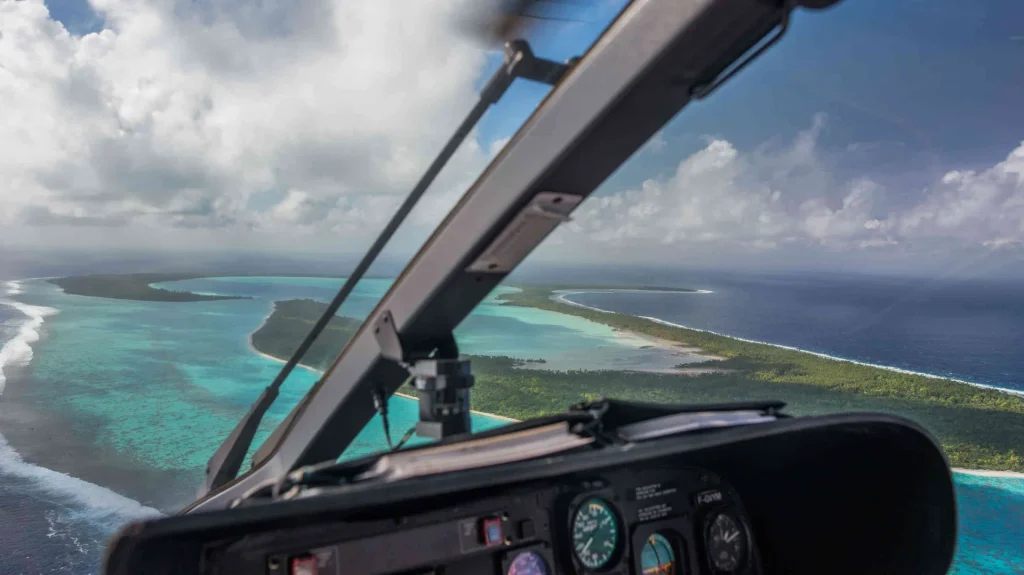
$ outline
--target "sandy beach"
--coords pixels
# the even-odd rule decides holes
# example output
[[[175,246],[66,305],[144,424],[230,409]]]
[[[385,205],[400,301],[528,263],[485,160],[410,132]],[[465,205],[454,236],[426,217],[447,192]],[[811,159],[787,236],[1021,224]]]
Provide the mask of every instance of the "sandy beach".
[[[981,476],[987,477],[1010,478],[1020,479],[1024,480],[1024,473],[1009,471],[958,468],[953,467],[951,471],[958,473]]]
[[[690,376],[696,376],[714,373],[728,373],[735,370],[707,365],[701,365],[697,367],[685,367],[689,363],[700,363],[712,361],[723,361],[727,358],[706,353],[701,348],[684,343],[618,328],[612,328],[616,333],[621,335],[629,343],[638,340],[644,342],[641,347],[651,347],[663,350],[680,356],[680,363],[683,367],[675,367],[664,369],[637,370],[641,371]]]
[[[699,356],[702,361],[721,361],[726,359],[726,358],[705,353],[701,348],[689,344],[618,328],[613,328],[613,330],[629,338],[641,340],[650,346],[665,350],[687,355],[695,356]]]
[[[689,363],[699,363],[711,361],[722,361],[727,358],[706,353],[701,348],[681,342],[644,334],[621,328],[613,327],[620,340],[627,345],[635,345],[641,348],[652,347],[680,355],[680,364]],[[552,299],[561,303],[603,313],[615,313],[571,301],[564,296],[576,293],[586,293],[596,291],[619,292],[634,292],[639,291],[661,293],[702,294],[712,292],[705,290],[701,290],[686,292],[669,292],[662,290],[644,290],[611,289],[607,290],[557,290]],[[734,370],[703,365],[695,368],[679,367],[664,369],[638,370],[650,372],[694,376],[712,373],[727,373]]]

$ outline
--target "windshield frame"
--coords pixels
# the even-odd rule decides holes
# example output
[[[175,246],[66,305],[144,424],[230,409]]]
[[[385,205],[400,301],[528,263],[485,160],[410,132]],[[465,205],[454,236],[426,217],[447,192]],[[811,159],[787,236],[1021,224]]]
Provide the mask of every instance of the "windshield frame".
[[[774,6],[759,0],[695,0],[681,4],[676,0],[636,0],[626,7],[580,61],[563,78],[465,194],[391,286],[333,364],[261,446],[250,470],[186,507],[181,513],[223,509],[255,486],[302,466],[337,458],[375,414],[373,391],[391,396],[409,376],[404,367],[384,358],[371,326],[389,312],[403,341],[425,342],[445,337],[515,268],[492,274],[468,269],[512,219],[540,193],[553,191],[586,197],[690,101],[697,90],[712,83],[725,70],[785,21],[792,6]],[[547,236],[530,237],[527,255]]]

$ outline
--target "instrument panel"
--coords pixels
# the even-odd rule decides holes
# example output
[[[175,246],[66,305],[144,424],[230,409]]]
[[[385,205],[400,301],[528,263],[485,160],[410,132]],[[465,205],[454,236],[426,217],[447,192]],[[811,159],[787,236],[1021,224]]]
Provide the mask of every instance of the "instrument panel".
[[[314,539],[330,540],[309,548],[310,536],[296,532],[230,544],[212,555],[221,559],[210,563],[208,573],[262,572],[271,575],[341,575],[351,573],[406,573],[425,574],[492,573],[512,575],[592,574],[653,575],[747,575],[759,573],[757,550],[739,497],[718,475],[701,469],[665,467],[636,471],[625,469],[589,476],[572,476],[552,484],[528,485],[496,497],[484,497],[383,522],[351,523],[318,530]],[[257,571],[257,561],[265,561]]]

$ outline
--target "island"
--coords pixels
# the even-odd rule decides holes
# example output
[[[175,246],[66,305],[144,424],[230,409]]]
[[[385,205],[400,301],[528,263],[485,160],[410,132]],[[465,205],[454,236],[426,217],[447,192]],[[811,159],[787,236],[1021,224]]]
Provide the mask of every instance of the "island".
[[[276,360],[286,361],[291,358],[301,342],[311,331],[316,322],[326,310],[327,304],[307,299],[274,301],[272,312],[259,328],[249,336],[249,344],[257,352]],[[362,322],[361,320],[335,315],[302,358],[300,365],[322,372],[326,370],[336,358],[347,341],[355,334]]]
[[[140,273],[136,274],[116,274],[71,276],[50,279],[46,281],[62,288],[66,294],[127,300],[170,302],[189,302],[240,299],[249,299],[244,296],[231,296],[209,295],[155,288],[150,284],[163,282],[210,277],[214,274],[176,273]]]
[[[946,379],[928,377],[826,358],[807,353],[666,325],[646,319],[571,305],[556,299],[565,286],[521,286],[519,291],[496,296],[507,305],[526,306],[582,317],[618,329],[691,346],[714,358],[700,365],[686,364],[687,373],[667,373],[616,371],[555,371],[531,368],[534,359],[469,355],[477,381],[473,391],[473,408],[484,412],[519,420],[557,412],[580,400],[604,397],[665,403],[713,403],[744,400],[782,399],[787,403],[786,412],[793,415],[817,415],[836,412],[865,411],[893,413],[917,421],[937,437],[954,467],[1024,472],[1024,459],[1019,438],[1024,437],[1024,397]],[[311,300],[276,301],[269,317],[251,337],[251,344],[258,352],[285,361],[327,306]],[[362,322],[340,316],[333,319],[302,364],[320,371],[325,370]]]

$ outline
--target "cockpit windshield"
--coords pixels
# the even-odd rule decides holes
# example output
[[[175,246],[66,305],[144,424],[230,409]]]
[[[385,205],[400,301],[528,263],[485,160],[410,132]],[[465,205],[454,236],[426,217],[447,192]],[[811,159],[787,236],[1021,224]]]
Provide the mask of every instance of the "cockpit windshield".
[[[0,332],[0,515],[23,527],[0,532],[0,555],[16,561],[11,572],[96,572],[105,539],[127,520],[176,512],[194,500],[212,457],[255,404],[263,407],[242,447],[241,475],[266,459],[346,347],[408,270],[410,262],[576,63],[629,6],[627,1],[526,3],[532,11],[496,25],[471,2],[57,2],[0,0]],[[1024,91],[1024,9],[1013,1],[894,3],[848,0],[825,11],[795,11],[782,39],[705,99],[695,99],[656,132],[497,284],[446,299],[480,301],[453,330],[460,358],[472,364],[471,430],[484,431],[602,397],[662,403],[707,403],[776,399],[794,416],[869,410],[900,414],[936,436],[954,469],[961,515],[955,574],[1015,573],[1024,559],[1024,278],[1024,112],[1018,100]],[[513,79],[470,127],[425,193],[335,311],[329,307],[395,212],[515,52],[502,44],[519,37],[547,69]],[[396,390],[360,389],[361,429],[337,456],[345,460],[434,440],[413,432],[420,415],[416,389],[407,382]],[[322,317],[327,322],[299,357],[296,352]],[[262,405],[257,398],[277,376],[280,385]]]

